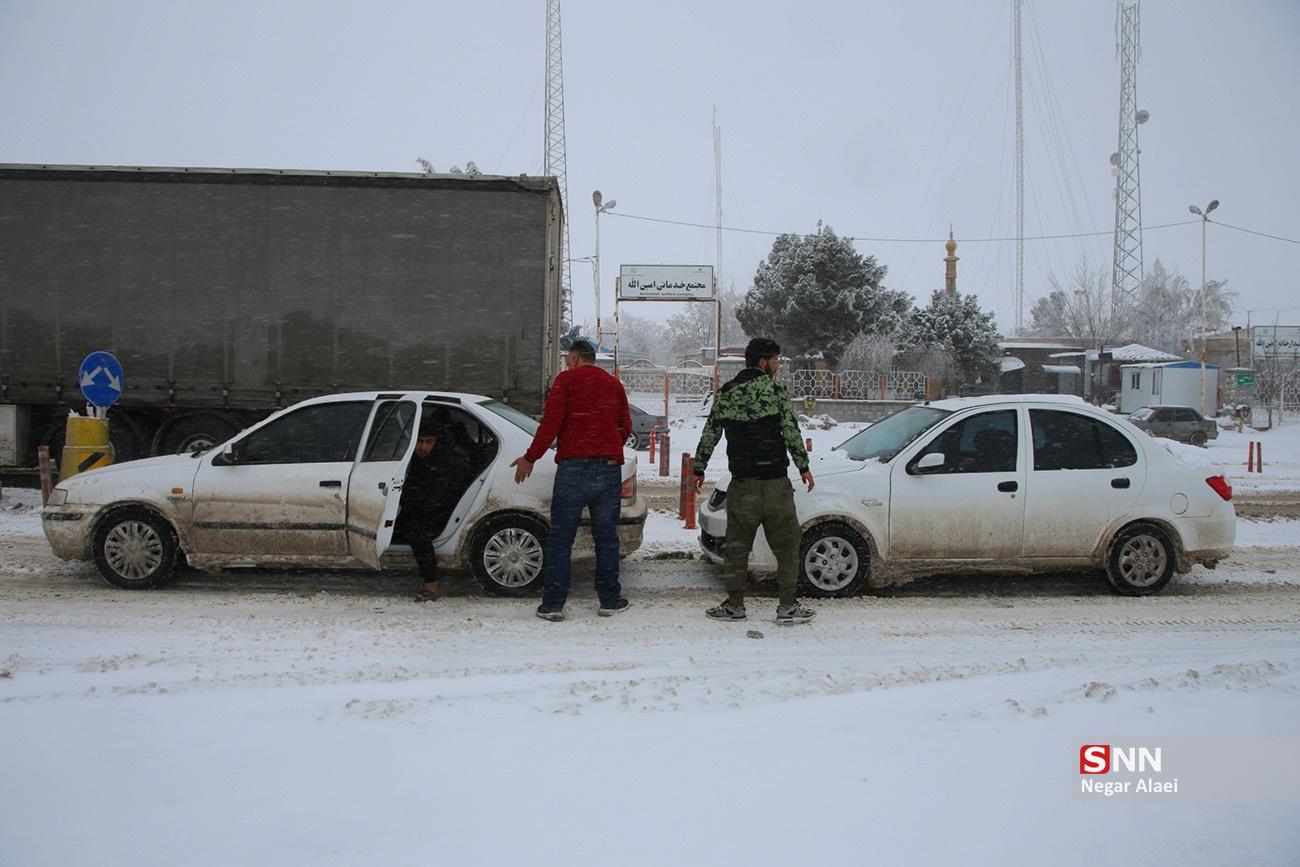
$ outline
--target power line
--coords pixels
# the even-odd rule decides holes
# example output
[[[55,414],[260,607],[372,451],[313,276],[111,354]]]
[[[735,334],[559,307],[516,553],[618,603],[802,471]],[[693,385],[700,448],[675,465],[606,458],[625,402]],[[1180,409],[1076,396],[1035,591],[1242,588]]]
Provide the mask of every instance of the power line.
[[[612,210],[605,216],[703,229],[715,229],[720,228],[713,224],[647,216]],[[923,238],[877,237],[850,235],[840,235],[844,239],[857,242],[886,243],[905,243],[926,244],[946,242],[947,238]],[[1052,234],[1024,236],[1024,240],[1055,240],[1107,236],[1113,235],[1113,230],[1080,233]],[[723,231],[772,236],[800,233],[721,226]],[[995,243],[1015,241],[1016,236],[1004,237],[964,238],[960,243]],[[1197,224],[1200,220],[1185,220],[1143,227],[1143,231]],[[1211,222],[1231,228],[1237,228],[1225,223]],[[1299,243],[1286,238],[1277,239]]]
[[[1283,237],[1228,224],[1221,221],[1209,220],[1210,223],[1250,234],[1294,244],[1300,244],[1300,240]]]

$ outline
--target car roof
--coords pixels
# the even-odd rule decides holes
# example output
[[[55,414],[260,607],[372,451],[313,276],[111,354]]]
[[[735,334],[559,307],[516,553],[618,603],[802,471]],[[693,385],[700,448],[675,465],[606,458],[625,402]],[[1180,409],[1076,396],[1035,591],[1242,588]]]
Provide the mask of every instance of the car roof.
[[[930,402],[926,405],[950,411],[955,411],[983,406],[1025,403],[1052,403],[1068,405],[1077,408],[1097,408],[1085,402],[1081,397],[1073,395],[1047,394],[1006,394],[978,396],[961,398],[949,398]]]
[[[372,401],[383,396],[396,396],[419,395],[428,398],[452,400],[463,403],[480,403],[492,399],[483,395],[467,393],[395,388],[386,390],[327,394],[300,401],[294,405],[300,405],[347,400],[361,400]]]

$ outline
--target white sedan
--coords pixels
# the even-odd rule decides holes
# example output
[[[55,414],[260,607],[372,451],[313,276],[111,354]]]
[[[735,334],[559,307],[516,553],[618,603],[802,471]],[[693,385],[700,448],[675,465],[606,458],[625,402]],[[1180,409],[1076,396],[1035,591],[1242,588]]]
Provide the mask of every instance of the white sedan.
[[[1229,555],[1235,540],[1236,520],[1228,481],[1177,459],[1167,448],[1126,421],[1072,397],[1045,395],[1001,395],[937,401],[905,408],[876,423],[812,462],[817,485],[810,494],[796,484],[796,507],[802,530],[800,581],[802,592],[817,596],[849,596],[907,575],[978,571],[1044,572],[1102,568],[1115,592],[1136,596],[1154,594],[1196,562],[1212,567]],[[698,511],[702,546],[707,557],[721,564],[726,533],[726,476]],[[775,568],[775,557],[760,530],[749,565],[759,571]]]
[[[541,587],[555,463],[544,458],[527,481],[517,486],[509,463],[527,450],[538,422],[504,403],[477,395],[435,392],[367,392],[310,399],[272,415],[213,450],[134,461],[76,475],[56,486],[42,515],[44,531],[55,553],[64,559],[93,560],[109,583],[128,589],[150,589],[168,582],[182,561],[202,570],[242,566],[274,566],[379,569],[392,540],[407,465],[416,447],[414,434],[423,418],[434,417],[471,468],[471,479],[434,543],[440,565],[471,568],[488,592],[522,595]],[[618,533],[623,556],[640,547],[648,508],[636,489],[636,454],[626,450]],[[575,542],[575,560],[593,555],[589,531]]]

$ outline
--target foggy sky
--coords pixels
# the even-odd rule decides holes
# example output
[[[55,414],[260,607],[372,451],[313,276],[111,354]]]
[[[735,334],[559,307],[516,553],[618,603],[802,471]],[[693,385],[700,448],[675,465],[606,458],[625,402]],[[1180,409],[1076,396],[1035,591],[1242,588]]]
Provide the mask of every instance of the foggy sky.
[[[568,2],[563,4],[566,115],[572,256],[593,254],[592,189],[619,203],[600,228],[605,312],[610,311],[619,263],[715,263],[714,231],[631,220],[628,214],[712,224],[714,195],[711,114],[716,103],[723,136],[724,226],[810,233],[820,220],[854,237],[932,239],[924,243],[860,241],[856,246],[889,267],[887,285],[925,299],[941,285],[948,224],[959,242],[959,290],[976,293],[1008,332],[1013,320],[1014,242],[977,243],[969,239],[1015,235],[1009,0],[847,4],[840,2]],[[542,164],[545,2],[132,2],[103,3],[0,0],[0,162],[414,171],[421,155],[442,171],[473,159],[484,173],[539,174]],[[1295,168],[1300,2],[1143,2],[1138,102],[1152,117],[1141,129],[1143,223],[1148,226],[1191,220],[1187,204],[1223,201],[1213,220],[1300,239],[1300,178]],[[1107,159],[1117,146],[1119,79],[1112,3],[1025,2],[1024,10],[1026,181],[1026,235],[1103,232],[1099,237],[1025,243],[1025,313],[1052,271],[1065,277],[1083,257],[1110,272],[1114,182]],[[1295,282],[1300,246],[1209,226],[1208,271],[1240,294],[1237,319],[1300,324]],[[1200,228],[1193,224],[1145,232],[1143,254],[1200,281]],[[768,234],[725,232],[720,276],[743,292],[772,241]],[[592,315],[591,266],[576,261],[572,271],[578,320]],[[670,304],[625,307],[640,315],[668,315]]]

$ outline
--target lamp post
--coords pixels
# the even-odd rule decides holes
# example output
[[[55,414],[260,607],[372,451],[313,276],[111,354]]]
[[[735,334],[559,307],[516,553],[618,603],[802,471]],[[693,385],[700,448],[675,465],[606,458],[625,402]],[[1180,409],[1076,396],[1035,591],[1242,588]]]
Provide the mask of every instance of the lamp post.
[[[1235,325],[1231,327],[1234,334],[1234,343],[1236,359],[1235,367],[1239,368],[1241,367],[1240,360],[1240,353],[1239,336],[1243,326]]]
[[[1220,205],[1218,199],[1209,202],[1204,211],[1196,205],[1190,205],[1188,209],[1191,213],[1200,217],[1202,224],[1202,277],[1201,300],[1201,330],[1200,389],[1200,412],[1203,418],[1205,413],[1205,376],[1207,349],[1206,345],[1207,333],[1207,296],[1206,263],[1206,226],[1208,222],[1208,215]]]
[[[596,338],[598,346],[602,343],[601,297],[600,286],[600,215],[616,207],[616,200],[610,200],[604,203],[601,191],[597,190],[592,193],[592,198],[595,209],[595,251],[593,259],[593,265],[595,273],[595,301],[596,323]]]

